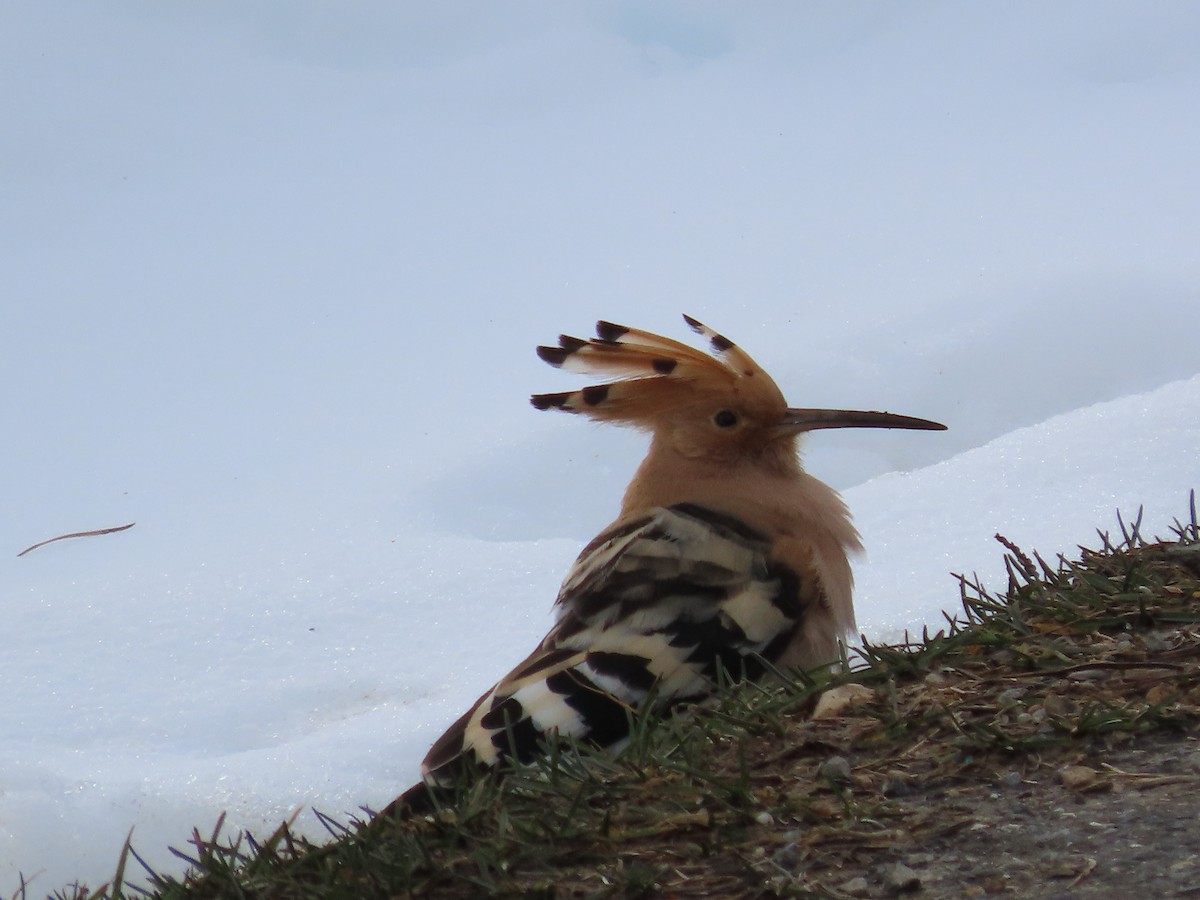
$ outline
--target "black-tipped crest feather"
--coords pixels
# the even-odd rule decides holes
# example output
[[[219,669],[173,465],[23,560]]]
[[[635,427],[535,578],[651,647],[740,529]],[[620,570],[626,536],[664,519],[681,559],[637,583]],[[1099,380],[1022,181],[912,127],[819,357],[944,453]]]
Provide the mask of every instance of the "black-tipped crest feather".
[[[536,353],[542,360],[555,367],[561,367],[566,358],[572,351],[559,347],[543,346],[536,347]]]
[[[596,329],[598,337],[602,340],[613,342],[617,342],[626,334],[631,330],[627,327],[606,321],[601,320],[596,323]]]
[[[737,346],[688,315],[684,317],[690,327],[708,339],[716,357],[670,338],[604,320],[596,323],[597,338],[586,340],[561,334],[558,347],[539,346],[536,354],[550,365],[580,374],[605,376],[616,381],[571,392],[536,395],[531,402],[539,409],[553,408],[644,425],[682,401],[704,393],[741,391],[743,400],[752,400],[752,394],[773,405],[782,404],[782,397],[765,373],[752,384],[736,385],[761,371]]]

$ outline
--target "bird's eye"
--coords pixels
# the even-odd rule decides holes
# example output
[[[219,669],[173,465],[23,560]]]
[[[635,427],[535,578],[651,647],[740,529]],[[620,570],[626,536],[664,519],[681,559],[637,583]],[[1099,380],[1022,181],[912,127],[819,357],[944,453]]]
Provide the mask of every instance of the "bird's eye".
[[[721,428],[730,428],[734,426],[738,423],[738,418],[737,414],[730,410],[725,409],[717,412],[713,417],[713,421],[715,425]]]

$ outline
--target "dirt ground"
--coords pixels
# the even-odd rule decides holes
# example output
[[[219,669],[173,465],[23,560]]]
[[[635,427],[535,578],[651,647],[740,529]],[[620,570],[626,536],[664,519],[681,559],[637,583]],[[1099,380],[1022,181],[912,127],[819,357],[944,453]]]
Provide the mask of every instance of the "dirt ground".
[[[1021,757],[1010,770],[984,769],[964,774],[958,783],[923,792],[917,784],[909,794],[890,799],[893,821],[923,822],[925,835],[887,845],[874,840],[827,856],[809,873],[816,893],[851,898],[891,898],[903,896],[933,900],[993,896],[1042,900],[1100,898],[1200,898],[1200,737],[1159,732],[1138,738],[1123,748],[1102,750],[1068,762]],[[775,865],[793,862],[776,852]]]
[[[838,876],[827,872],[823,884],[849,897],[917,896],[925,899],[997,896],[1027,898],[1143,898],[1200,897],[1200,736],[1149,734],[1126,748],[1109,750],[1071,764],[1074,768],[1047,765],[1028,773],[1016,768],[986,783],[964,779],[963,784],[898,799],[914,818],[924,815],[932,803],[937,816],[958,827],[893,850],[866,850]]]

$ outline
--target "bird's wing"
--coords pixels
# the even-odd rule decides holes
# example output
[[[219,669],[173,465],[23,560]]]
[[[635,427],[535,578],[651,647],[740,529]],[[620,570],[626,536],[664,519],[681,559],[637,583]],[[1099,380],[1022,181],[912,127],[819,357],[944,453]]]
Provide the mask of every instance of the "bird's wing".
[[[559,618],[538,649],[489,691],[433,745],[422,767],[426,779],[445,782],[464,761],[490,765],[508,754],[523,759],[536,755],[539,741],[552,732],[608,747],[628,737],[629,714],[649,700],[656,713],[710,694],[722,668],[735,677],[760,675],[765,664],[779,657],[802,625],[805,609],[820,585],[802,585],[796,572],[771,559],[769,538],[729,516],[692,504],[681,504],[619,521],[588,544],[568,573],[556,603]]]

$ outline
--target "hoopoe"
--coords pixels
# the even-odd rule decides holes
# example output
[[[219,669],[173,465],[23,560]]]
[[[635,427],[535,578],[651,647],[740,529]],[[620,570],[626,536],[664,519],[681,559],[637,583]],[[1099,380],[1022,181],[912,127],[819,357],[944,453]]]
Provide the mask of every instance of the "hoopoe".
[[[774,381],[738,346],[687,315],[686,324],[707,339],[713,354],[648,332],[601,321],[592,340],[561,336],[557,347],[537,347],[539,358],[556,367],[609,380],[577,391],[533,395],[532,404],[650,431],[650,450],[626,490],[617,520],[586,546],[568,572],[555,603],[556,622],[533,653],[484,694],[432,747],[421,766],[425,785],[449,784],[464,765],[492,766],[507,755],[529,760],[550,733],[608,747],[627,739],[631,712],[648,704],[653,715],[706,698],[716,688],[721,668],[734,677],[757,677],[770,669],[813,668],[837,662],[840,640],[855,627],[849,554],[862,548],[839,494],[804,471],[797,456],[800,435],[816,429],[862,427],[944,430],[940,423],[883,412],[789,408]]]

